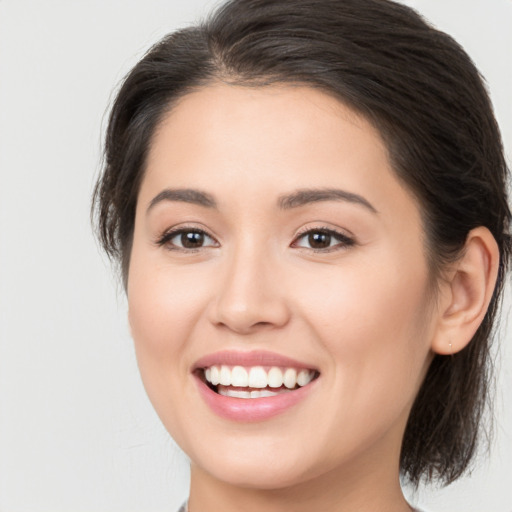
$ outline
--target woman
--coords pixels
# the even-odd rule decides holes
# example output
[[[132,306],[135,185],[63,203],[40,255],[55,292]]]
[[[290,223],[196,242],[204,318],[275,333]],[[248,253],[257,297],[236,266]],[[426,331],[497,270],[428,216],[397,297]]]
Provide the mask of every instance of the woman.
[[[106,140],[106,164],[94,194],[99,231],[105,250],[120,262],[129,304],[129,318],[144,386],[164,425],[191,459],[190,512],[245,510],[411,511],[400,489],[399,474],[417,485],[422,478],[450,483],[464,473],[474,455],[482,411],[487,398],[489,342],[511,249],[506,188],[507,171],[499,133],[482,80],[467,55],[450,37],[431,28],[409,8],[384,0],[233,0],[200,25],[171,34],[151,49],[126,78],[112,109]]]

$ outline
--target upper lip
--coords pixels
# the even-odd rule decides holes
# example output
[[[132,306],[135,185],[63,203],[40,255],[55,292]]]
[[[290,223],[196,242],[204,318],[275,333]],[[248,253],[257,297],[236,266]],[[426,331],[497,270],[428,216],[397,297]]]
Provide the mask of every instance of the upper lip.
[[[225,350],[206,355],[193,364],[193,370],[210,367],[216,365],[239,366],[249,367],[256,366],[272,366],[279,367],[316,370],[313,366],[289,357],[273,352],[260,350],[254,351],[243,351]]]

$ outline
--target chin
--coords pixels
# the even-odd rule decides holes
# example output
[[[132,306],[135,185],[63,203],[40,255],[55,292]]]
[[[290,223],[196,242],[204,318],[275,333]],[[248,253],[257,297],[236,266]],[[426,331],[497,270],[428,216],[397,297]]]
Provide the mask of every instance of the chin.
[[[248,461],[234,460],[217,457],[216,463],[211,466],[207,465],[203,465],[202,469],[207,472],[216,479],[233,486],[252,489],[271,490],[278,490],[296,485],[308,479],[308,474],[295,465],[292,468],[290,465],[277,462],[272,462],[270,465],[267,458],[265,465],[259,460]]]
[[[326,461],[322,464],[315,463],[304,450],[304,447],[297,448],[296,444],[287,444],[283,439],[271,441],[267,438],[244,438],[233,439],[236,435],[236,431],[228,434],[224,440],[217,441],[202,439],[201,443],[194,442],[191,452],[184,446],[194,466],[207,473],[213,478],[226,484],[242,488],[274,490],[288,488],[314,478],[326,470]]]

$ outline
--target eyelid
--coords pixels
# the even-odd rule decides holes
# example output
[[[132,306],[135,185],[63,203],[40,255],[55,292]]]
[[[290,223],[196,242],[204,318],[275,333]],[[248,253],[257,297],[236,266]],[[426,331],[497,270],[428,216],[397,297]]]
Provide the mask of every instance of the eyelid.
[[[302,229],[296,234],[293,242],[290,247],[294,247],[317,253],[324,253],[338,251],[356,245],[356,241],[353,235],[327,226],[313,227],[309,226]],[[338,243],[330,247],[318,249],[319,248],[309,248],[297,245],[297,241],[312,233],[321,233],[329,235],[338,240]]]
[[[166,246],[170,250],[186,252],[197,252],[198,250],[213,247],[219,247],[220,245],[216,238],[205,229],[196,225],[181,225],[166,229],[154,242],[158,246],[162,247]],[[215,243],[196,248],[188,248],[179,246],[174,244],[170,244],[170,242],[174,237],[187,232],[191,232],[200,233],[212,240]]]

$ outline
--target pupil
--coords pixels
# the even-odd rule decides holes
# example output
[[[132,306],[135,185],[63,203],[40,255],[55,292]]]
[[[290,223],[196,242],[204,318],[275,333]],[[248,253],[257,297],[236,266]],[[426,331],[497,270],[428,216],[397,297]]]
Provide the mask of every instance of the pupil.
[[[312,248],[326,248],[330,246],[331,239],[331,235],[324,233],[311,233],[308,238],[309,243]]]
[[[204,235],[199,232],[188,232],[186,233],[182,233],[181,238],[181,242],[184,248],[194,248],[201,247],[204,242]]]

